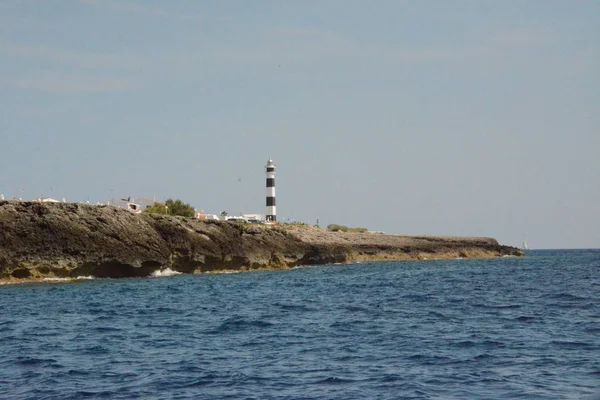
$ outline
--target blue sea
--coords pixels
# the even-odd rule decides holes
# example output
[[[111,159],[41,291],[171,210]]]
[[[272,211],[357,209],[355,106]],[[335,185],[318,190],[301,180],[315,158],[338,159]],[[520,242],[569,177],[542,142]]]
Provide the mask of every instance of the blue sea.
[[[314,266],[290,270],[221,275],[193,275],[143,279],[89,280],[69,284],[47,283],[0,286],[0,399],[448,399],[597,399],[600,393],[600,250],[562,250],[558,251],[528,251],[526,258],[371,263]]]

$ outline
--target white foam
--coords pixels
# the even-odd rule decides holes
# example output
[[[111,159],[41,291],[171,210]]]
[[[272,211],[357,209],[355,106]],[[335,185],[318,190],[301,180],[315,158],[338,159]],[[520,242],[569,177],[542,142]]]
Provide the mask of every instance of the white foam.
[[[175,276],[181,274],[181,272],[176,271],[169,269],[171,268],[165,268],[167,269],[160,270],[156,270],[149,275],[152,277],[164,277]]]
[[[302,265],[293,267],[292,266],[292,270],[299,269],[304,269],[313,268],[316,266],[312,265]]]
[[[87,276],[67,277],[51,277],[43,278],[42,281],[47,282],[66,282],[78,280],[91,280],[96,279],[95,277],[90,275],[91,276]]]
[[[46,277],[48,278],[43,278],[42,281],[51,282],[60,282],[71,281],[75,278],[65,277],[67,278],[59,277]]]

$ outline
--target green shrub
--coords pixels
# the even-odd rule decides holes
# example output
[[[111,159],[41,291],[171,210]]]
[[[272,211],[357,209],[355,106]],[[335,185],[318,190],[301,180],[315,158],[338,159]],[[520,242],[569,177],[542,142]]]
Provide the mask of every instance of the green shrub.
[[[182,216],[187,217],[194,217],[196,213],[194,207],[189,204],[184,203],[178,199],[176,200],[168,199],[164,204],[160,203],[156,203],[142,211],[145,213],[152,213],[174,215]]]
[[[349,228],[348,230],[349,232],[358,233],[366,233],[368,230],[365,228]]]
[[[348,231],[348,227],[341,225],[335,224],[331,224],[327,226],[328,231],[337,232],[341,231],[342,232],[346,232]]]
[[[342,225],[335,224],[331,224],[327,226],[327,230],[334,232],[341,232],[362,233],[366,233],[368,230],[365,228],[350,228],[346,226]]]
[[[164,214],[167,214],[167,210],[164,204],[160,203],[155,203],[151,206],[150,206],[143,210],[143,213]]]

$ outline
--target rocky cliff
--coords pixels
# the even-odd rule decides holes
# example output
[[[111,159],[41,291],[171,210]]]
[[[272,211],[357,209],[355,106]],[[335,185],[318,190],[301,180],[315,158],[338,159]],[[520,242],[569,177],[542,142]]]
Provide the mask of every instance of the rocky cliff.
[[[0,201],[0,279],[11,280],[85,276],[106,277],[126,277],[147,276],[154,271],[167,268],[184,273],[271,268],[283,269],[299,265],[348,262],[370,260],[430,259],[466,257],[493,257],[507,255],[522,256],[519,249],[499,245],[496,240],[488,238],[425,237],[378,234],[334,233],[310,227],[247,225],[218,221],[206,221],[172,216],[136,214],[110,206],[95,206],[72,203],[45,203],[14,201]]]

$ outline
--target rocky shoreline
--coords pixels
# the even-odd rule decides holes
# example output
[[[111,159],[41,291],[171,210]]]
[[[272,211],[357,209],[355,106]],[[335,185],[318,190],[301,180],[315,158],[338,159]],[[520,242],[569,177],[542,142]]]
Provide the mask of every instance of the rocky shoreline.
[[[501,245],[493,238],[410,236],[375,233],[354,233],[332,232],[308,226],[278,226],[252,225],[149,214],[136,214],[112,206],[96,206],[74,203],[45,203],[18,201],[0,201],[0,281],[7,283],[34,281],[50,278],[96,277],[101,278],[146,277],[154,272],[168,269],[181,273],[200,273],[224,271],[245,271],[263,269],[287,269],[295,266],[364,261],[471,258],[484,258],[524,255],[519,249]]]

